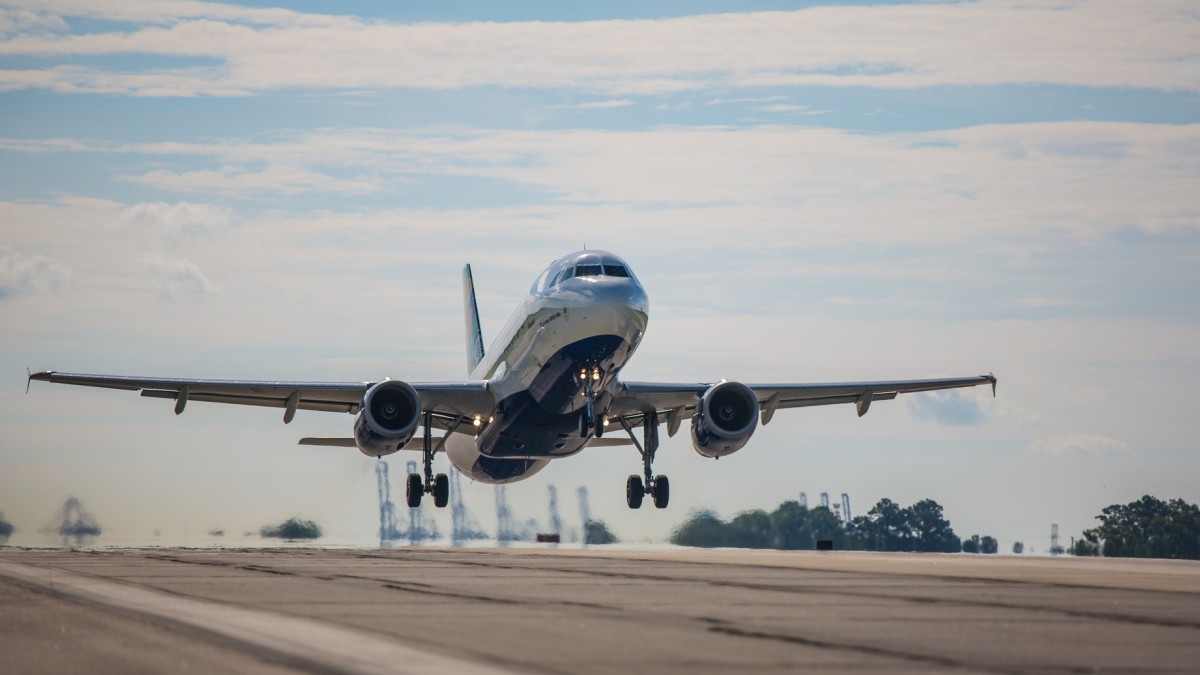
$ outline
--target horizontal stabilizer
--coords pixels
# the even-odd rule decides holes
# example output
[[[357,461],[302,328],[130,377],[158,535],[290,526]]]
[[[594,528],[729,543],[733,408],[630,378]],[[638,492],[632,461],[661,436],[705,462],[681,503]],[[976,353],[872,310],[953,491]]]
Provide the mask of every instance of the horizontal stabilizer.
[[[633,445],[633,441],[627,437],[605,437],[603,438],[594,438],[588,442],[588,447],[605,447],[628,446]]]
[[[339,447],[357,447],[356,440],[352,437],[306,437],[299,440],[299,445]]]

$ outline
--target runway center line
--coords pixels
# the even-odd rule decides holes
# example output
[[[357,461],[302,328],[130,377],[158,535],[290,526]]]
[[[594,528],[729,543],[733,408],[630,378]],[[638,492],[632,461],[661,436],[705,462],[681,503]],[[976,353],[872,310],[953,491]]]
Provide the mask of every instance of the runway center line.
[[[0,560],[0,574],[66,595],[194,627],[246,644],[319,665],[334,671],[365,674],[451,672],[467,675],[490,675],[513,672],[489,665],[423,651],[394,640],[310,619],[176,595],[56,569]]]

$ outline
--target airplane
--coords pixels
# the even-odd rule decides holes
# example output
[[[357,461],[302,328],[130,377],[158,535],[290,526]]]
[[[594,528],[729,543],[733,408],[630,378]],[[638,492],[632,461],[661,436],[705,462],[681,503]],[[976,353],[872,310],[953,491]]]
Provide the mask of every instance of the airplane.
[[[551,460],[573,456],[589,446],[634,446],[642,458],[642,472],[626,479],[626,504],[636,510],[648,494],[658,509],[669,505],[669,478],[652,472],[662,424],[671,438],[689,416],[692,446],[702,457],[718,459],[743,449],[760,424],[767,425],[779,409],[852,403],[861,418],[875,401],[894,399],[898,394],[991,384],[994,397],[997,381],[993,374],[957,378],[806,384],[746,384],[736,381],[677,383],[622,381],[619,376],[643,339],[649,319],[648,295],[627,261],[607,251],[584,249],[559,258],[542,271],[489,350],[485,351],[470,264],[462,269],[468,380],[420,383],[387,378],[374,382],[308,382],[159,378],[47,372],[28,373],[28,380],[136,391],[142,396],[173,400],[176,415],[192,401],[284,408],[283,423],[290,423],[299,409],[356,414],[350,437],[300,439],[303,445],[353,447],[376,459],[405,449],[422,452],[424,473],[407,475],[406,505],[416,508],[427,494],[440,509],[449,502],[449,481],[446,473],[433,474],[434,457],[442,452],[459,471],[476,481],[499,484],[526,479],[546,467]]]

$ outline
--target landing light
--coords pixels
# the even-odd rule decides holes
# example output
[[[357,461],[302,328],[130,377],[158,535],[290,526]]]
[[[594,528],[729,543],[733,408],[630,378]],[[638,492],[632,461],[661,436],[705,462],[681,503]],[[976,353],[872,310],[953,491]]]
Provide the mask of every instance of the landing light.
[[[474,417],[473,422],[473,426],[477,427],[481,426],[482,422],[480,417],[478,415]]]
[[[607,427],[610,423],[610,420],[607,418],[606,417],[603,421],[603,426]]]

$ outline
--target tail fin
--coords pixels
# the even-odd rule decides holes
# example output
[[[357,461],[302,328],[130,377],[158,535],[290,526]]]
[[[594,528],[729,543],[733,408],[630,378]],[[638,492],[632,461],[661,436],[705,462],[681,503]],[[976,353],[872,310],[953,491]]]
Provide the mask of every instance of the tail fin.
[[[472,373],[484,357],[484,346],[475,294],[471,268],[468,263],[463,270],[463,287],[466,335],[468,376]]]

